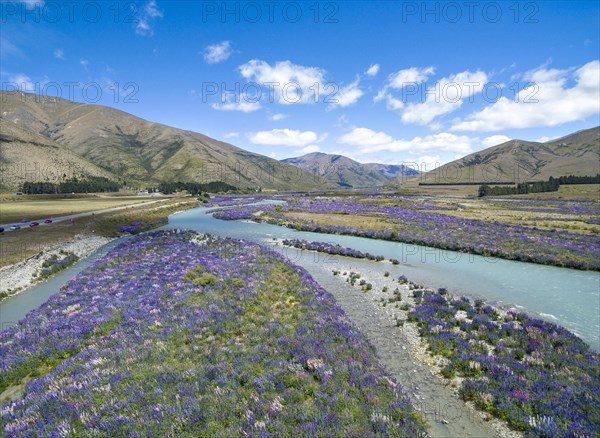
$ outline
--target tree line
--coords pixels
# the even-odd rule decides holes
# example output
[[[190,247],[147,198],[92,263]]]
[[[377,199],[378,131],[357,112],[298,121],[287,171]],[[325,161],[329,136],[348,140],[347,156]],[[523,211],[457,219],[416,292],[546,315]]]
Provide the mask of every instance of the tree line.
[[[563,185],[586,184],[600,184],[600,173],[593,176],[576,176],[572,175],[566,176],[562,176],[558,178],[559,184]]]
[[[90,176],[83,179],[79,179],[75,177],[59,183],[41,182],[35,182],[25,181],[22,185],[21,191],[26,194],[51,194],[74,193],[112,192],[116,192],[121,188],[121,184],[110,180],[104,177]]]
[[[570,175],[557,178],[551,177],[547,181],[543,181],[519,183],[515,186],[505,187],[491,186],[487,184],[479,186],[479,197],[490,196],[496,196],[533,193],[558,191],[560,185],[573,184],[596,184],[600,183],[600,173],[595,176],[578,176]]]
[[[158,187],[158,191],[164,194],[169,194],[184,190],[193,195],[200,195],[204,192],[209,192],[213,193],[218,192],[237,191],[239,188],[221,181],[215,181],[207,183],[184,182],[178,181],[180,182],[161,182]]]

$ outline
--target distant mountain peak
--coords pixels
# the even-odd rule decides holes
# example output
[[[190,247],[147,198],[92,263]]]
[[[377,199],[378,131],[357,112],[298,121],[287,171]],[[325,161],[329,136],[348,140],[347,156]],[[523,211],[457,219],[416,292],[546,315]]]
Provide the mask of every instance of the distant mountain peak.
[[[405,166],[399,165],[388,165],[376,163],[360,163],[345,156],[337,154],[328,154],[320,152],[314,152],[302,156],[289,158],[282,160],[282,162],[295,165],[306,171],[318,176],[342,188],[367,188],[380,187],[386,185],[399,176],[412,175],[418,172]]]

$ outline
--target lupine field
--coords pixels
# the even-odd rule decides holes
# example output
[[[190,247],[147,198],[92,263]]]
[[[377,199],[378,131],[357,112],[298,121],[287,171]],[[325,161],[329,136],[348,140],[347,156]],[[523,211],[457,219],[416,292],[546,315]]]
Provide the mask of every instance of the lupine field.
[[[511,428],[532,437],[583,437],[588,438],[600,436],[600,359],[585,342],[561,326],[531,317],[514,309],[504,310],[487,305],[484,301],[451,296],[444,287],[435,291],[413,283],[401,275],[397,282],[407,286],[410,305],[405,303],[408,317],[397,326],[414,323],[430,355],[443,358],[442,376],[457,382],[462,400],[473,402],[477,408],[505,421]],[[286,241],[291,245],[322,252],[339,254],[352,253],[353,249],[320,242],[303,245],[303,241]],[[352,273],[347,280],[353,285],[355,280]],[[395,296],[384,304],[399,300]]]
[[[311,197],[295,196],[286,198],[287,204],[280,206],[242,206],[217,212],[214,216],[223,220],[253,219],[296,228],[300,230],[352,235],[403,242],[514,260],[582,269],[600,270],[600,237],[597,226],[600,206],[597,202],[584,202],[515,200],[485,204],[491,209],[490,218],[486,220],[461,217],[461,206],[457,203],[442,205],[416,197],[374,196],[360,197]],[[510,221],[500,221],[493,218],[496,211],[505,212],[522,212],[522,219],[517,218]],[[557,228],[538,227],[536,221],[543,219],[545,224],[555,223]],[[584,233],[572,223],[591,229]],[[353,225],[360,219],[363,226]],[[380,227],[370,227],[375,223]]]
[[[450,297],[443,289],[436,291],[415,289],[413,293],[417,303],[409,312],[407,321],[416,323],[432,354],[444,357],[448,361],[441,373],[448,378],[460,377],[464,379],[461,384],[460,392],[464,400],[473,401],[478,408],[506,421],[513,429],[524,431],[527,436],[546,437],[600,437],[600,364],[598,355],[592,352],[584,342],[562,327],[514,311],[503,312],[479,301],[472,302],[468,299]]]
[[[322,252],[333,255],[339,255],[356,258],[362,258],[375,261],[380,261],[384,260],[384,256],[378,256],[365,252],[360,251],[352,248],[344,247],[338,244],[333,244],[322,242],[310,242],[305,240],[295,239],[284,239],[282,242],[283,245],[297,248],[305,250],[310,250]]]
[[[332,296],[316,284],[308,274],[258,245],[186,232],[156,232],[133,237],[72,280],[56,295],[14,327],[0,333],[0,394],[13,396],[0,406],[0,428],[3,436],[190,436],[261,436],[395,436],[418,437],[427,434],[400,385],[383,370],[373,348],[337,306]]]

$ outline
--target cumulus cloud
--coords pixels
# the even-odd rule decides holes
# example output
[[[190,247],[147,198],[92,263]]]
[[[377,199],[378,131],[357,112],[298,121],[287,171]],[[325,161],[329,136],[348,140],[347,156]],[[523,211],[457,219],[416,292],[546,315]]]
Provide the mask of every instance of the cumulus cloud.
[[[225,41],[208,46],[204,49],[203,54],[205,62],[212,64],[219,63],[225,61],[232,55],[231,42],[226,40]]]
[[[273,129],[269,131],[260,131],[247,134],[247,138],[251,143],[261,145],[276,146],[299,147],[305,147],[321,140],[315,131],[303,131],[286,129]]]
[[[144,36],[152,36],[154,33],[154,22],[158,19],[163,17],[163,13],[158,7],[156,0],[148,0],[144,6],[145,7],[140,8],[137,14],[137,21],[135,24],[135,31],[137,35]]]
[[[418,103],[409,103],[405,108],[401,117],[403,122],[424,125],[428,124],[437,117],[453,112],[460,108],[464,100],[470,98],[476,93],[480,92],[488,80],[487,74],[481,71],[472,72],[468,71],[465,71],[443,78],[432,87],[428,88],[425,101]]]
[[[360,87],[360,78],[358,77],[352,82],[347,85],[340,87],[335,83],[326,80],[326,71],[318,67],[298,65],[288,60],[270,64],[264,60],[253,59],[238,67],[241,76],[251,83],[254,89],[257,85],[261,88],[261,99],[285,105],[302,104],[328,103],[328,110],[340,107],[346,107],[354,104],[365,94]]]
[[[261,60],[254,59],[240,66],[239,69],[240,73],[246,80],[256,82],[269,89],[274,94],[271,97],[278,103],[286,105],[301,103],[305,104],[310,103],[316,103],[319,99],[319,94],[323,89],[325,71],[319,68],[296,65],[289,61],[284,61],[278,62],[273,65]]]
[[[307,154],[311,153],[318,152],[320,151],[320,147],[317,145],[309,145],[303,148],[298,151],[300,153]]]
[[[401,90],[406,87],[419,85],[427,80],[436,70],[432,67],[427,67],[423,68],[415,67],[410,67],[412,68],[403,69],[389,75],[382,89],[380,89],[373,101],[377,102],[385,99],[388,103],[388,109],[393,110],[403,108],[404,106],[403,102],[397,99],[391,94],[390,90]]]
[[[378,64],[374,64],[370,66],[365,73],[368,76],[373,77],[377,75],[380,69],[380,65]]]
[[[424,155],[419,157],[414,160],[415,164],[417,164],[418,169],[424,171],[429,171],[441,166],[452,160],[444,160],[438,155]]]
[[[511,138],[505,135],[493,135],[485,138],[481,141],[481,144],[486,148],[498,145],[506,142],[511,140]]]
[[[353,82],[346,86],[341,88],[330,100],[332,101],[328,107],[330,109],[338,107],[346,107],[351,105],[357,102],[364,93],[359,87],[359,80],[358,78]]]
[[[261,106],[259,102],[250,102],[243,100],[235,102],[227,102],[215,103],[211,104],[212,108],[219,111],[237,111],[245,113],[250,113],[261,109]]]
[[[239,137],[239,133],[235,132],[230,132],[223,135],[223,138],[227,139],[232,138],[237,138]]]
[[[432,66],[424,68],[413,67],[406,69],[404,69],[390,75],[388,79],[388,84],[389,88],[397,89],[401,89],[409,85],[418,85],[424,82],[436,71]]]
[[[26,92],[36,92],[36,85],[28,75],[22,73],[10,76],[8,82],[4,84],[12,88],[9,89],[14,89],[13,86],[17,88],[19,91]],[[43,85],[42,83],[37,85]]]
[[[353,146],[358,148],[357,154],[365,154],[379,152],[403,152],[416,153],[433,150],[436,151],[447,151],[462,154],[467,154],[471,152],[474,141],[475,140],[467,136],[460,136],[450,133],[440,133],[419,137],[415,137],[411,140],[397,139],[381,131],[377,132],[368,128],[355,128],[337,139],[337,143]]]
[[[513,99],[502,97],[482,110],[471,114],[464,121],[459,121],[452,126],[451,130],[460,131],[494,131],[506,129],[518,129],[536,127],[549,127],[584,119],[590,116],[600,113],[600,62],[596,60],[588,63],[573,71],[569,70],[548,69],[544,67],[528,72],[524,78],[533,84],[519,92],[517,96]],[[573,80],[575,85],[568,87],[569,80]]]
[[[268,116],[270,121],[278,121],[283,120],[289,117],[287,114],[279,113]]]
[[[533,141],[543,143],[549,142],[556,139],[560,137],[555,137],[543,136],[539,138]]]
[[[54,51],[53,54],[55,58],[61,60],[65,60],[64,51],[64,50],[59,48]]]

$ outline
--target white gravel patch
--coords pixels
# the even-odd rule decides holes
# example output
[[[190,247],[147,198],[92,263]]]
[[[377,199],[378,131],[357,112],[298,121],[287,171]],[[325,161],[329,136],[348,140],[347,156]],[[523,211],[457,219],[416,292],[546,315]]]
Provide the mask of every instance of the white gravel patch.
[[[115,239],[106,237],[89,234],[82,234],[58,245],[50,246],[22,261],[12,265],[0,268],[0,292],[4,292],[12,296],[27,288],[38,281],[37,277],[41,271],[44,262],[53,256],[60,257],[60,251],[74,254],[80,259],[88,256],[98,248]]]

